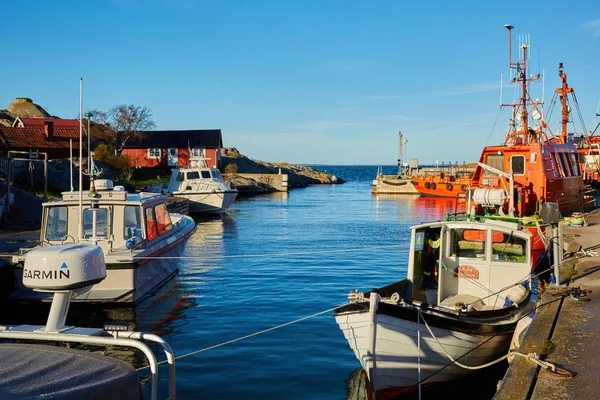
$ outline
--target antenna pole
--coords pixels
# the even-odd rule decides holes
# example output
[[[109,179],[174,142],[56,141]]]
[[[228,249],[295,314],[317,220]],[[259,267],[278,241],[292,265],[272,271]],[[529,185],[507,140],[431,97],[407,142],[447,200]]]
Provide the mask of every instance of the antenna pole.
[[[83,176],[83,161],[82,163],[83,155],[82,147],[83,139],[83,123],[82,119],[83,115],[82,110],[82,93],[83,89],[82,78],[80,78],[80,110],[79,114],[80,118],[80,123],[79,152],[79,227],[78,231],[79,240],[83,240],[83,196],[82,192]]]

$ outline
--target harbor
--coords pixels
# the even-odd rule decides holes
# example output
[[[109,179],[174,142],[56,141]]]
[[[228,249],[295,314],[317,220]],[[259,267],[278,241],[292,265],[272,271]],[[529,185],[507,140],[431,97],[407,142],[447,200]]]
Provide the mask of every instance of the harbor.
[[[600,307],[600,106],[594,67],[599,65],[600,20],[590,20],[589,5],[575,1],[560,9],[534,0],[535,21],[509,7],[468,1],[365,5],[357,2],[309,3],[179,2],[120,0],[106,3],[38,4],[26,11],[18,1],[5,4],[6,28],[26,51],[6,59],[7,79],[0,81],[0,399],[262,399],[428,400],[445,397],[469,400],[574,400],[595,398],[600,386],[596,369]],[[561,29],[543,22],[560,20],[573,29]]]

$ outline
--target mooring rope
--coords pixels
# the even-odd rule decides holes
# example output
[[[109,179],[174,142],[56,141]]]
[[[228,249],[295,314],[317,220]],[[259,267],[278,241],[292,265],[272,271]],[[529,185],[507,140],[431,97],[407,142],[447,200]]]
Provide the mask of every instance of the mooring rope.
[[[408,243],[404,244],[386,245],[377,246],[340,249],[334,249],[317,251],[295,252],[274,253],[252,254],[228,255],[220,255],[218,259],[248,258],[265,257],[281,257],[293,255],[313,255],[318,254],[339,253],[360,251],[369,250],[383,249],[407,247]],[[167,260],[171,259],[196,260],[210,258],[206,256],[132,256],[134,257],[123,259],[124,261],[154,259],[163,259]],[[25,254],[0,254],[0,258],[5,257],[11,257]]]
[[[257,336],[295,324],[321,315],[330,312],[347,305],[347,302],[328,309],[285,323],[263,330],[214,345],[187,353],[174,357],[174,360],[177,360],[207,351],[250,338]],[[138,371],[150,368],[149,366],[142,367],[136,369]],[[157,365],[163,364],[167,363],[167,359],[157,363]]]

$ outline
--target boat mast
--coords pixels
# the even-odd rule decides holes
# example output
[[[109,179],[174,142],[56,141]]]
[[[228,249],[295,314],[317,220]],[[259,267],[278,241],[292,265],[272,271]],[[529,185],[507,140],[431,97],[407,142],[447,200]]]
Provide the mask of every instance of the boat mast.
[[[518,134],[523,136],[523,143],[529,144],[530,140],[530,132],[528,123],[529,113],[527,107],[529,104],[535,108],[544,102],[535,102],[529,99],[527,88],[531,82],[539,80],[540,76],[539,74],[530,78],[527,77],[527,58],[529,46],[529,40],[525,35],[520,44],[522,52],[522,60],[514,62],[512,60],[512,30],[515,27],[511,25],[505,25],[508,31],[509,59],[509,68],[516,70],[515,76],[510,82],[517,83],[521,86],[521,97],[518,103],[514,104],[502,104],[502,106],[512,106],[514,111],[513,118],[513,125],[509,131],[505,140],[505,144],[515,143],[515,138]],[[516,125],[518,119],[522,124],[518,131]]]
[[[556,93],[560,94],[560,98],[562,107],[562,129],[560,137],[561,143],[567,143],[567,124],[569,121],[569,111],[567,103],[567,94],[573,92],[573,88],[568,87],[567,80],[567,75],[564,71],[563,63],[561,62],[559,65],[559,76],[562,81],[562,87],[556,89]]]

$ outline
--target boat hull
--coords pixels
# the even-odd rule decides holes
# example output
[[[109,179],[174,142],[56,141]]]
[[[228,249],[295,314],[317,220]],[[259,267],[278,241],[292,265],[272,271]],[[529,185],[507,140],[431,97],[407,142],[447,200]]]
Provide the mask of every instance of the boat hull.
[[[105,256],[107,273],[105,279],[91,287],[87,292],[74,294],[72,302],[124,305],[136,303],[148,297],[177,273],[179,265],[179,258],[183,253],[190,237],[196,230],[195,222],[190,217],[182,217],[182,225],[177,224],[177,230],[173,232],[163,240],[133,254],[129,251],[113,252]],[[9,298],[11,301],[26,302],[52,301],[52,293],[34,291],[22,285],[23,264],[15,264],[13,268],[17,289],[12,292]]]
[[[224,192],[213,192],[199,193],[177,192],[173,194],[176,196],[185,198],[189,200],[189,209],[190,213],[220,214],[226,211],[231,205],[237,196],[238,192],[236,191],[228,191]]]
[[[371,320],[369,312],[365,309],[361,311],[336,313],[335,319],[353,351],[369,378],[378,399],[391,399],[400,394],[417,389],[420,380],[424,386],[452,381],[463,377],[473,371],[454,365],[445,354],[443,349],[431,335],[423,322],[417,323],[416,312],[408,318],[399,318],[378,312],[376,320],[376,340],[374,361],[369,353]],[[473,366],[481,365],[499,358],[507,353],[513,335],[515,322],[498,326],[490,331],[488,325],[472,325],[473,329],[463,328],[452,329],[453,321],[446,319],[445,327],[433,326],[439,318],[423,313],[424,320],[428,322],[433,333],[445,349],[455,360],[459,359],[462,364]]]

